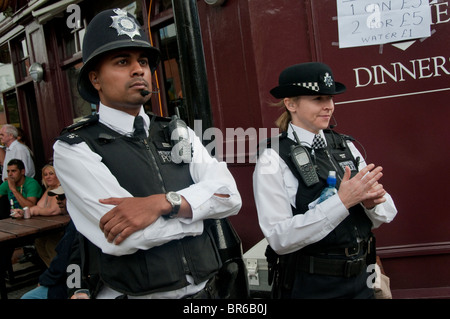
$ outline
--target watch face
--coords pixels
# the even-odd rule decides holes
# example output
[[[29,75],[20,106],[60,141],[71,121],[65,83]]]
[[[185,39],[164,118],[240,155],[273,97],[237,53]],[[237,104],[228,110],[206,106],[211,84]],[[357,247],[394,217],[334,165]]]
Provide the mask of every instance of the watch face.
[[[181,204],[181,196],[178,194],[174,192],[170,192],[167,194],[170,200],[171,201],[175,204]]]

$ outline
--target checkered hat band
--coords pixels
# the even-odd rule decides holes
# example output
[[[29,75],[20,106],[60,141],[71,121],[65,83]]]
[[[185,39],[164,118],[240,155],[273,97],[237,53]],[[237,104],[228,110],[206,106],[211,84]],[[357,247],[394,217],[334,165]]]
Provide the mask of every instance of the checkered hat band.
[[[320,90],[319,86],[317,82],[302,82],[298,83],[293,83],[293,85],[299,86],[318,92]]]

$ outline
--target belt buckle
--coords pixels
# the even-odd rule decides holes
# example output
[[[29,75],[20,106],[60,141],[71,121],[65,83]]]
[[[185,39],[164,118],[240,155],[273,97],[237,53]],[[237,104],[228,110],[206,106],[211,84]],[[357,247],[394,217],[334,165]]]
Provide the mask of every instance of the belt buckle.
[[[347,246],[345,249],[345,255],[348,257],[357,256],[360,252],[360,245],[358,242],[357,247],[357,248],[356,252],[353,252],[353,253],[348,250],[353,249],[352,250],[354,249],[352,248],[349,249]]]
[[[359,242],[357,245],[357,248],[355,252],[352,251],[355,250],[355,247],[345,247],[344,252],[345,250],[345,256],[350,257],[356,256],[359,255],[360,249],[361,251],[361,246]]]
[[[345,264],[344,272],[344,276],[347,278],[355,276],[361,273],[364,260],[364,258],[357,258],[359,259],[352,260],[348,260]]]

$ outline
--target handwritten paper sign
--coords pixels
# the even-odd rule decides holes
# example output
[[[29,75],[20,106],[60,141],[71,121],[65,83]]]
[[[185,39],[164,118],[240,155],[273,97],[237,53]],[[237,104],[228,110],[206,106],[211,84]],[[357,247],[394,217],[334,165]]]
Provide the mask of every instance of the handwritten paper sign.
[[[342,48],[373,45],[410,40],[430,36],[431,15],[431,11],[428,0],[337,0],[339,37],[339,47]]]

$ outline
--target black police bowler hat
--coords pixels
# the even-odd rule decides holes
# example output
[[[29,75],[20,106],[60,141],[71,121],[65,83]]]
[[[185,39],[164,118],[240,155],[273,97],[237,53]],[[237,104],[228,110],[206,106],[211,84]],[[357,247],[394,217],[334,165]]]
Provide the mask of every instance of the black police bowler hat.
[[[281,72],[279,76],[279,85],[271,90],[270,93],[276,98],[294,97],[304,95],[334,95],[342,93],[347,89],[344,84],[334,81],[333,75],[330,67],[325,64],[317,62],[309,62],[293,65],[288,67]]]
[[[160,52],[157,48],[153,47],[147,39],[142,28],[133,16],[127,12],[121,9],[111,9],[100,12],[92,19],[87,28],[83,41],[82,55],[84,64],[80,71],[78,79],[78,90],[81,96],[90,103],[99,103],[99,96],[97,91],[92,85],[89,79],[89,72],[94,69],[95,65],[103,54],[114,50],[126,48],[136,48],[143,49],[146,53],[148,57],[151,70],[153,72],[160,61]]]

